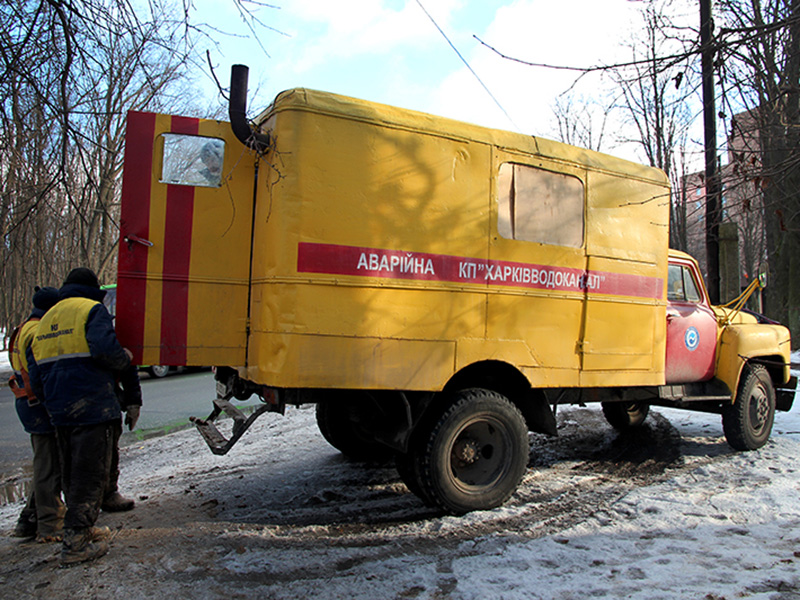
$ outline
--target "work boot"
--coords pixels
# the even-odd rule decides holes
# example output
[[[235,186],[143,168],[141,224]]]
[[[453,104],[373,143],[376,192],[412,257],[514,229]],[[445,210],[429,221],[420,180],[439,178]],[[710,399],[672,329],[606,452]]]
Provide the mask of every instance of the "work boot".
[[[35,537],[37,533],[37,522],[34,520],[24,519],[20,518],[16,524],[11,537],[24,538],[28,538]]]
[[[90,541],[97,541],[108,540],[111,536],[111,531],[109,527],[105,526],[98,527],[93,525],[89,530]]]
[[[88,531],[89,541],[93,542],[111,539],[112,532],[109,527],[105,526],[98,527],[92,526]],[[36,538],[36,542],[40,543],[63,542],[63,536],[60,532],[52,535],[47,535],[37,534]]]
[[[135,503],[133,499],[125,498],[117,491],[116,491],[106,496],[101,506],[101,509],[106,512],[120,512],[132,510],[134,507]]]
[[[69,529],[65,530],[63,540],[60,563],[62,567],[65,567],[88,561],[94,560],[106,554],[109,549],[108,543],[102,540],[98,541],[93,541],[92,534],[92,528],[81,528],[79,529]]]

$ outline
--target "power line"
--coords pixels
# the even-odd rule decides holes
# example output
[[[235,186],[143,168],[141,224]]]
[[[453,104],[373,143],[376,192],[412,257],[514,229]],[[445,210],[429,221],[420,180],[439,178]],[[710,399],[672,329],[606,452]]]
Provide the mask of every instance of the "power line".
[[[416,0],[417,3],[436,28],[444,38],[453,50],[491,98],[513,126],[518,132],[522,133],[521,129],[514,121],[508,113],[471,66],[430,14],[425,8],[420,0]]]

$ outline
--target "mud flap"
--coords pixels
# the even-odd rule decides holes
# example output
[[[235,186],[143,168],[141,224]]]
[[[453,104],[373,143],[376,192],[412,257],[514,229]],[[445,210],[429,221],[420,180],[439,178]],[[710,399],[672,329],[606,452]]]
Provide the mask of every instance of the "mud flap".
[[[546,394],[539,390],[531,389],[524,400],[516,404],[522,413],[526,421],[529,431],[547,434],[553,436],[558,436],[556,420],[554,412],[550,408]]]
[[[795,396],[797,383],[797,377],[791,376],[788,382],[776,388],[776,410],[785,411],[791,410]]]

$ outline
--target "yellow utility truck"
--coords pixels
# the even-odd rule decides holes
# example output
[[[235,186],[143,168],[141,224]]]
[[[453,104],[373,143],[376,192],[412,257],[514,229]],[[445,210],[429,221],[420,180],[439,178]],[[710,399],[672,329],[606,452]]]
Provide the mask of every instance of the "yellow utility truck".
[[[696,261],[668,248],[670,186],[662,171],[565,144],[306,89],[286,90],[252,123],[245,118],[247,69],[237,65],[232,71],[230,123],[139,112],[129,112],[123,188],[116,327],[138,364],[216,366],[217,394],[210,417],[194,420],[214,453],[225,454],[262,411],[283,411],[287,404],[316,403],[320,431],[339,451],[356,458],[394,457],[402,480],[427,503],[454,514],[499,506],[515,491],[529,463],[528,431],[556,434],[555,408],[562,403],[601,402],[609,423],[622,429],[640,424],[652,404],[721,413],[725,435],[734,448],[757,449],[769,438],[775,410],[792,407],[788,330],[738,309],[711,307]],[[232,403],[256,394],[265,402],[247,418]],[[234,416],[233,433],[226,440],[213,423],[222,412]]]

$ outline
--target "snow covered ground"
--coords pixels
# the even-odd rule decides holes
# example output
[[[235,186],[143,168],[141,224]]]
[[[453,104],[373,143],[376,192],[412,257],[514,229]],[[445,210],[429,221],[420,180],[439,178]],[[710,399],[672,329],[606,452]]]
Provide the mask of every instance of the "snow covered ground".
[[[8,354],[7,350],[5,351],[0,351],[0,374],[11,370]]]
[[[531,435],[531,466],[518,492],[505,507],[458,517],[435,515],[405,489],[392,466],[351,463],[328,446],[316,430],[313,409],[290,409],[285,417],[265,414],[226,457],[213,457],[195,431],[184,431],[123,448],[122,490],[139,498],[133,513],[101,514],[99,522],[116,530],[110,554],[95,563],[70,569],[57,568],[58,547],[0,537],[0,598],[240,598],[295,599],[299,598],[542,599],[628,598],[637,599],[800,599],[800,468],[795,462],[800,450],[800,405],[777,415],[772,440],[758,452],[733,453],[724,441],[719,416],[654,408],[640,440],[620,440],[594,408],[563,408],[559,414],[560,440]],[[19,512],[20,504],[0,507],[0,532],[9,533]]]

